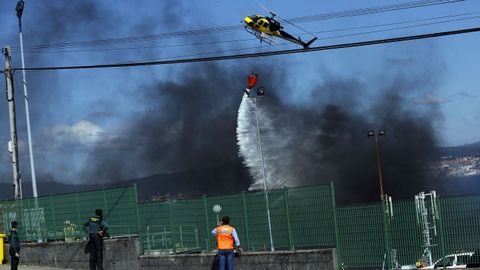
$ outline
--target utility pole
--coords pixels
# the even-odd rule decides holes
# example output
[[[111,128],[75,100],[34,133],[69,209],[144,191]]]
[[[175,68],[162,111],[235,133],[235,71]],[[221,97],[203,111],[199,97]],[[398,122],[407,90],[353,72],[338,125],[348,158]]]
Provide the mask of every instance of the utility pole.
[[[3,48],[2,52],[5,56],[5,73],[7,85],[7,98],[9,110],[9,114],[11,137],[11,155],[13,170],[13,182],[15,194],[15,199],[22,199],[21,185],[21,181],[19,165],[18,158],[18,147],[16,125],[16,118],[14,98],[13,75],[12,71],[11,60],[10,47],[6,46],[8,47]]]
[[[24,0],[18,0],[15,11],[16,9],[18,20],[20,45],[22,70],[23,80],[24,100],[25,104],[26,116],[26,123],[27,127],[28,143],[30,159],[30,163],[32,184],[33,197],[36,198],[38,197],[37,190],[36,178],[34,158],[32,144],[31,128],[30,124],[29,111],[29,102],[28,97],[26,77],[24,56],[23,39],[21,18],[22,18],[24,7]],[[35,199],[36,204],[37,206],[37,202]]]

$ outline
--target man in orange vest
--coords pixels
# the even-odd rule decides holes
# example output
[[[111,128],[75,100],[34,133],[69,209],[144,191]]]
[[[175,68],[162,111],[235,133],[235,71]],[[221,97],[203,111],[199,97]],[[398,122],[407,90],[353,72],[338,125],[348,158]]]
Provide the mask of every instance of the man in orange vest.
[[[211,234],[216,237],[217,241],[217,247],[219,259],[219,270],[225,270],[225,264],[228,270],[234,270],[233,260],[234,254],[234,249],[240,247],[240,241],[237,234],[236,229],[229,225],[230,220],[229,216],[224,216],[221,223],[213,230],[212,230]]]
[[[250,96],[250,90],[254,87],[255,87],[257,81],[258,75],[259,74],[251,73],[248,77],[247,84],[247,88],[243,91],[248,95],[246,96]]]

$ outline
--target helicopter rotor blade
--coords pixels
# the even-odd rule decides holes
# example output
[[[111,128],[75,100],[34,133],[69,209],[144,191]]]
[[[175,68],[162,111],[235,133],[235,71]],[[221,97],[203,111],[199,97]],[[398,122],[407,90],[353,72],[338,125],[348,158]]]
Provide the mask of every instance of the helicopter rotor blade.
[[[277,15],[277,13],[272,11],[267,8],[261,3],[259,3],[260,6],[272,15],[272,17],[278,16]]]

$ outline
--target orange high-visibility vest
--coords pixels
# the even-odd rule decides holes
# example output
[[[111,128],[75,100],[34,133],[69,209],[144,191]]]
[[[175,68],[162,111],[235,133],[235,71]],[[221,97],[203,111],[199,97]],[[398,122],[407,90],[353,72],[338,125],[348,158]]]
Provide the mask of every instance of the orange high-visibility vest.
[[[217,249],[220,250],[233,250],[234,248],[233,227],[228,225],[217,226]]]

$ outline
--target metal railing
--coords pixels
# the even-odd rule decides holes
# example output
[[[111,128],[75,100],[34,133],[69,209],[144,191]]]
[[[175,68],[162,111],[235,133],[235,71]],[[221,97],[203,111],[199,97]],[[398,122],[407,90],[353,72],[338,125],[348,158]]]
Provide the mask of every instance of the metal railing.
[[[149,251],[150,253],[154,252],[167,253],[182,253],[196,251],[200,249],[198,230],[196,226],[174,226],[173,229],[171,225],[148,225],[146,228],[146,238],[144,242],[146,246],[145,250]]]

